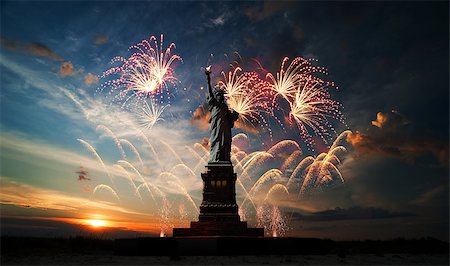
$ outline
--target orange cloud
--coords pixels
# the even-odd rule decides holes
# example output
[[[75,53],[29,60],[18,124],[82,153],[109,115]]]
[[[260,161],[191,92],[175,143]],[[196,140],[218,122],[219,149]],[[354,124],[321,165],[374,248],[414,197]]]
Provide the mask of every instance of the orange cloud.
[[[98,83],[99,79],[97,76],[91,73],[88,73],[85,77],[84,79],[84,83],[89,86],[93,84],[94,84]]]
[[[62,61],[64,60],[63,57],[57,54],[51,50],[51,49],[44,45],[39,43],[31,43],[31,44],[26,47],[28,48],[26,48],[29,53],[35,56],[46,57],[52,60],[58,61]]]
[[[237,128],[239,128],[249,133],[257,134],[258,133],[258,129],[255,126],[248,123],[243,122],[240,118],[239,120],[238,120],[234,123],[234,127]]]
[[[347,135],[347,139],[346,139],[348,143],[349,143],[353,146],[357,146],[361,145],[362,142],[363,144],[364,138],[365,138],[363,134],[362,134],[358,131],[357,131],[354,133],[352,132]]]
[[[99,34],[95,36],[94,44],[95,43],[97,45],[101,45],[107,43],[108,39],[108,37],[104,35]]]
[[[210,147],[209,138],[203,138],[201,143],[200,143],[205,149],[209,149]]]
[[[63,57],[56,53],[48,47],[43,44],[34,42],[32,43],[21,43],[4,37],[0,37],[0,42],[1,46],[11,51],[18,52],[20,52],[30,54],[34,56],[43,57],[56,61],[63,61],[64,59]]]
[[[73,65],[70,61],[67,61],[62,63],[59,69],[59,75],[63,77],[69,76],[73,76],[77,73],[76,72]]]
[[[371,122],[372,124],[373,125],[379,128],[382,128],[384,124],[388,121],[388,117],[387,114],[383,114],[382,112],[379,112],[378,111],[376,120]]]
[[[418,138],[408,133],[404,126],[409,123],[405,118],[396,112],[383,113],[379,112],[375,121],[371,121],[372,125],[380,129],[370,128],[364,133],[358,132],[347,134],[347,142],[351,144],[357,151],[358,155],[365,155],[375,153],[393,156],[397,156],[403,159],[410,161],[421,155],[430,154],[436,158],[438,162],[444,165],[448,165],[449,157],[448,142],[436,139]]]
[[[191,124],[195,125],[198,128],[203,131],[207,131],[209,128],[210,113],[207,108],[205,103],[202,105],[201,105],[195,110],[191,119]]]

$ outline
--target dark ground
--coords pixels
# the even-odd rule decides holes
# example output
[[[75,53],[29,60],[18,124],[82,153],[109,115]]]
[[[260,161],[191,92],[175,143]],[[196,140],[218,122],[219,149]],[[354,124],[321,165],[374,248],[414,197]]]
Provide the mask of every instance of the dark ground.
[[[72,238],[37,238],[1,237],[1,265],[84,265],[250,265],[254,264],[277,265],[449,265],[449,244],[435,239],[429,238],[414,240],[399,239],[387,241],[335,241],[314,239],[315,243],[320,247],[320,251],[316,252],[311,247],[293,253],[291,247],[291,254],[270,254],[271,247],[264,247],[264,255],[214,256],[181,256],[177,254],[172,254],[164,256],[118,256],[114,254],[114,240],[97,239],[80,237]],[[149,249],[156,248],[149,245]],[[270,244],[270,240],[264,244]]]

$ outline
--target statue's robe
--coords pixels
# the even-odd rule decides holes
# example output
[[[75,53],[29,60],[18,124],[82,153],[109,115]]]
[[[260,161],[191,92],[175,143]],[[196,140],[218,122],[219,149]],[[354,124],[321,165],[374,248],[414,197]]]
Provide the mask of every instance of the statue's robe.
[[[234,125],[234,123],[238,118],[238,113],[234,111],[232,113],[229,109],[225,101],[220,101],[219,97],[215,95],[212,98],[211,95],[208,96],[209,110],[211,114],[210,119],[210,133],[211,131],[210,140],[210,158],[209,162],[230,162],[231,144],[232,140],[231,133],[231,129]]]

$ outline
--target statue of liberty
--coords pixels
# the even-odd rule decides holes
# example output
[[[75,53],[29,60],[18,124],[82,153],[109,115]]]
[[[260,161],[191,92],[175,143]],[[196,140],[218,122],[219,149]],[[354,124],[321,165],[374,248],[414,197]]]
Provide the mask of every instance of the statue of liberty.
[[[225,99],[223,90],[217,88],[213,91],[211,84],[211,66],[206,68],[205,73],[207,77],[208,85],[208,98],[209,110],[211,114],[210,119],[210,158],[209,162],[225,162],[230,163],[230,158],[232,137],[231,136],[231,128],[233,128],[235,122],[238,118],[239,114],[235,111],[230,111]]]

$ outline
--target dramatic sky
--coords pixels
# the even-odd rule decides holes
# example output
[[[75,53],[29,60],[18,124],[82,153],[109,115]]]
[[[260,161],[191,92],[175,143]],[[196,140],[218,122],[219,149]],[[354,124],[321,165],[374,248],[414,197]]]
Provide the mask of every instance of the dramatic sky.
[[[245,217],[253,227],[262,222],[270,235],[273,230],[289,236],[343,239],[377,239],[431,236],[448,241],[449,209],[449,49],[448,2],[322,2],[123,2],[1,1],[0,105],[1,111],[0,172],[1,234],[8,235],[66,236],[101,233],[103,237],[129,236],[145,234],[158,235],[162,229],[170,233],[171,226],[188,226],[190,220],[195,220],[201,199],[203,160],[208,133],[205,129],[205,115],[199,107],[205,103],[205,79],[202,67],[212,63],[214,83],[230,62],[237,61],[247,72],[260,67],[275,75],[284,57],[292,59],[299,56],[319,60],[313,64],[328,68],[327,80],[334,81],[339,89],[330,88],[331,97],[341,103],[345,123],[329,119],[337,134],[332,133],[332,140],[347,129],[338,144],[345,148],[334,162],[338,170],[328,176],[333,180],[325,187],[319,181],[308,195],[299,195],[303,174],[296,176],[288,188],[289,195],[282,191],[264,195],[273,184],[286,185],[287,178],[301,159],[328,151],[329,146],[311,132],[315,141],[314,147],[308,147],[295,124],[286,117],[278,117],[285,126],[284,130],[272,119],[268,119],[273,139],[265,128],[250,129],[243,127],[233,129],[233,134],[246,133],[235,139],[237,148],[244,152],[267,151],[281,140],[293,140],[278,150],[269,152],[270,160],[259,157],[243,177],[243,186],[253,193],[255,205],[245,202]],[[129,47],[153,35],[158,37],[163,33],[165,48],[172,42],[177,46],[171,52],[181,56],[184,61],[173,64],[177,83],[168,87],[173,98],[157,123],[150,129],[143,128],[139,121],[140,110],[125,107],[105,90],[98,90],[107,79],[101,78],[102,73],[111,67],[110,60],[116,56],[130,57]],[[283,171],[257,188],[253,186],[260,176],[273,167]],[[280,164],[297,150],[290,168]],[[237,186],[239,204],[244,198],[242,187]],[[130,142],[141,155],[140,161]]]

